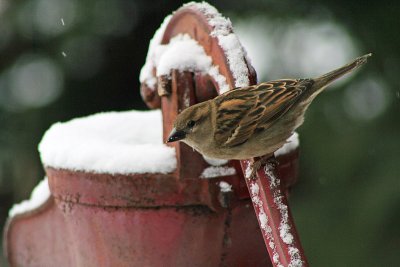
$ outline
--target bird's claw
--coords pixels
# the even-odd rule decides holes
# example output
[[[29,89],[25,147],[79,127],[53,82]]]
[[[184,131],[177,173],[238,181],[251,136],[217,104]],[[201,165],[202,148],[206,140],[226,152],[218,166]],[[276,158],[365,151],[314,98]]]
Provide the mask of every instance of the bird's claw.
[[[251,173],[249,177],[251,179],[255,179],[256,177],[257,172],[264,164],[272,165],[273,168],[276,168],[279,164],[275,157],[267,156],[263,156],[256,160],[251,164]]]
[[[279,161],[274,157],[269,157],[268,159],[267,157],[265,164],[267,164],[271,166],[271,167],[275,169],[278,165],[279,167]]]

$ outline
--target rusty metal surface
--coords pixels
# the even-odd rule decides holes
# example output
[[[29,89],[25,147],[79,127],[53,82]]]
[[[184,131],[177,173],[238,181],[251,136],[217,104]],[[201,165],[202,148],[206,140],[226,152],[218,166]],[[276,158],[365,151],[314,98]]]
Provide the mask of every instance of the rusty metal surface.
[[[11,266],[111,266],[164,266],[166,254],[180,262],[171,262],[172,266],[187,266],[189,258],[192,266],[260,266],[269,266],[269,260],[249,198],[244,178],[236,177],[224,177],[211,180],[189,179],[178,180],[172,175],[121,175],[95,174],[46,168],[53,197],[41,207],[29,213],[16,216],[9,221],[5,233],[6,254]],[[284,167],[298,164],[296,153],[282,159],[280,172],[285,181],[294,181],[293,169]],[[237,188],[228,198],[228,208],[221,207],[219,187],[217,183],[222,180],[227,181]],[[172,253],[171,246],[179,250]],[[205,262],[205,259],[215,259],[211,262]],[[182,226],[186,230],[177,232]]]
[[[235,208],[216,213],[204,206],[185,206],[179,207],[145,208],[107,207],[83,205],[64,201],[51,199],[42,210],[35,215],[18,216],[9,222],[6,236],[8,248],[7,256],[11,266],[156,266],[268,266],[269,259],[262,244],[262,239],[258,232],[258,225],[249,201],[244,201]]]
[[[12,266],[72,266],[73,251],[70,246],[71,244],[69,240],[64,217],[58,208],[55,208],[55,203],[52,197],[48,201],[38,208],[28,213],[18,215],[7,221],[4,234],[5,250],[5,255],[11,267]]]
[[[110,207],[152,207],[175,206],[200,205],[206,206],[210,209],[215,211],[221,209],[218,197],[220,190],[218,182],[224,180],[233,186],[233,196],[230,201],[232,205],[239,200],[249,198],[249,194],[239,168],[238,175],[226,176],[220,178],[208,179],[177,179],[174,175],[154,174],[144,174],[116,175],[65,170],[61,170],[52,168],[46,168],[46,173],[49,179],[49,185],[53,196],[57,199],[63,200],[84,205],[88,205]],[[282,181],[284,187],[290,187],[294,182],[297,177],[298,166],[297,151],[283,157],[278,158],[279,166],[277,170]],[[233,160],[232,166],[238,167]]]
[[[261,168],[257,173],[256,177],[252,178],[245,178],[248,188],[251,193],[252,200],[256,215],[260,225],[261,233],[274,266],[309,266],[303,250],[288,203],[287,196],[287,190],[282,182],[278,172],[274,166],[269,165],[265,168]],[[245,171],[252,162],[249,161],[241,161],[242,167]]]

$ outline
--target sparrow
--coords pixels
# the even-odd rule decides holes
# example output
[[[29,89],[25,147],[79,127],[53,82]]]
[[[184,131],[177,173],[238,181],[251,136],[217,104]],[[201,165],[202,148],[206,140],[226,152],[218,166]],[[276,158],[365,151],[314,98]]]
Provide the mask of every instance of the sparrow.
[[[242,160],[257,157],[266,157],[271,156],[278,149],[284,145],[286,141],[299,126],[303,123],[306,110],[315,97],[325,89],[330,83],[366,63],[371,54],[367,54],[356,59],[350,63],[316,78],[294,79],[284,79],[265,82],[255,85],[233,89],[210,100],[196,104],[185,109],[176,117],[173,128],[166,142],[182,141],[205,156],[212,158],[231,160]]]

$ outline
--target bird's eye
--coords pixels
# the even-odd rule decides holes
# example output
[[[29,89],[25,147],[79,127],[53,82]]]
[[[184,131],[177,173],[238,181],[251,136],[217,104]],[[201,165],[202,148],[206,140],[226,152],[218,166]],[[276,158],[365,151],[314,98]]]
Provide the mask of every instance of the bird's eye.
[[[193,128],[195,124],[195,121],[191,120],[189,121],[188,121],[187,125],[189,128]]]

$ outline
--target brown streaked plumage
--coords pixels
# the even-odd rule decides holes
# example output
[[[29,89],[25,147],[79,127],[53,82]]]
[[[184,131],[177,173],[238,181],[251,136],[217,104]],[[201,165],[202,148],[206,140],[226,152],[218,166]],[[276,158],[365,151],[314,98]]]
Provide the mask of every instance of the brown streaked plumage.
[[[302,124],[305,112],[311,102],[323,89],[333,81],[364,64],[371,54],[367,54],[342,67],[314,79],[284,79],[261,83],[257,85],[234,89],[212,99],[192,106],[182,111],[176,119],[173,130],[168,138],[168,142],[181,140],[204,155],[212,158],[229,159],[247,159],[271,154],[281,147],[296,128]]]

